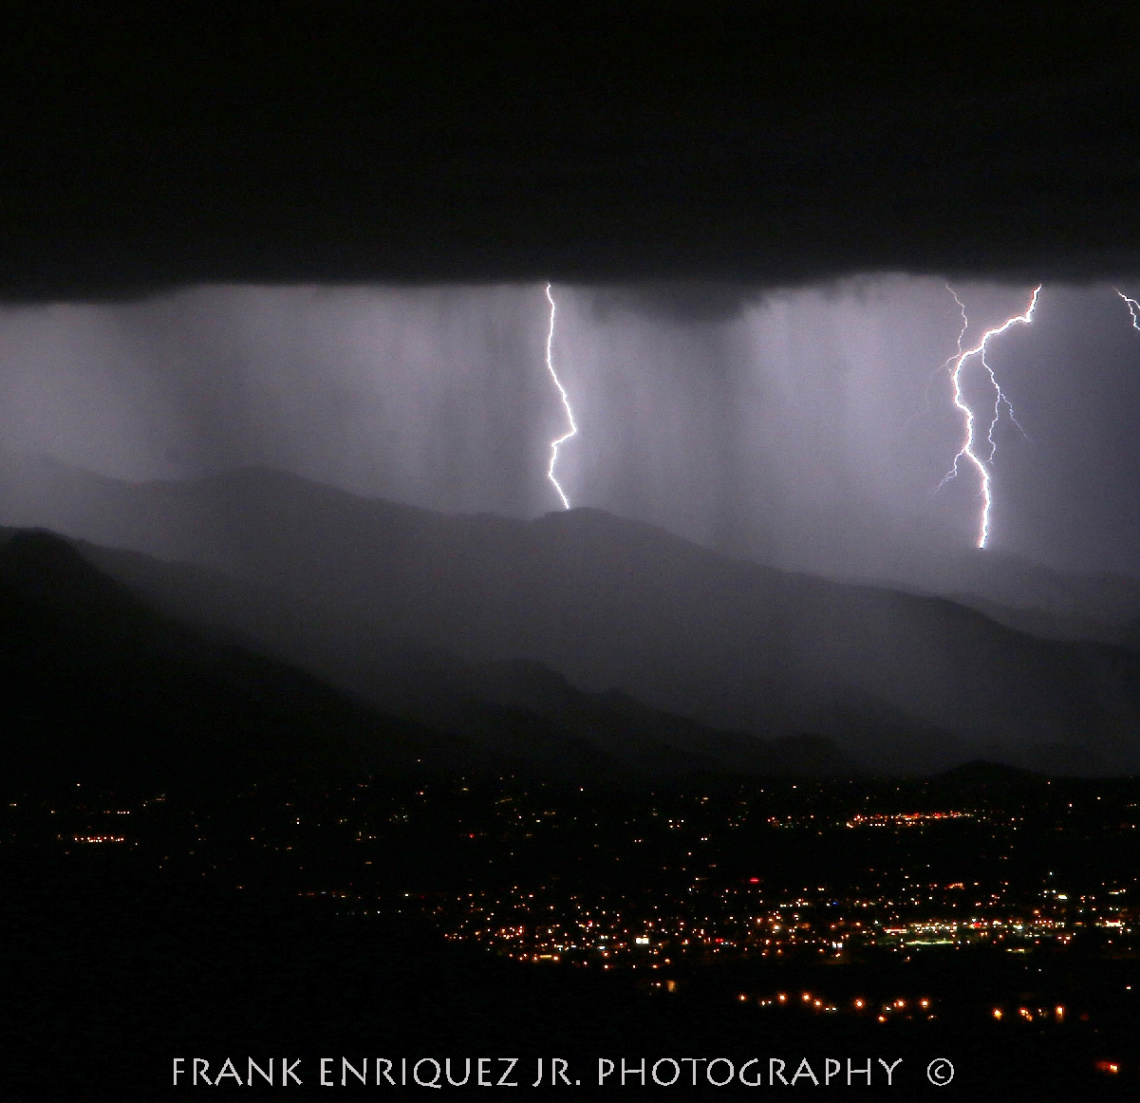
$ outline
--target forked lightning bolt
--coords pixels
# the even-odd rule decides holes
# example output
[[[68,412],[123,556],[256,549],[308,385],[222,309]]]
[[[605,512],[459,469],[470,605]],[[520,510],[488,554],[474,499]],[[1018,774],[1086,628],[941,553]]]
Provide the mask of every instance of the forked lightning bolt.
[[[977,546],[984,549],[989,535],[989,521],[992,499],[990,468],[996,449],[993,433],[1000,419],[1003,406],[1007,409],[1011,420],[1020,429],[1010,402],[1000,387],[993,369],[986,360],[988,342],[1018,324],[1030,325],[1041,287],[1035,288],[1025,311],[986,331],[979,342],[969,349],[963,349],[962,344],[968,325],[966,309],[956,292],[947,285],[961,312],[963,324],[959,334],[957,355],[949,357],[945,366],[949,369],[954,389],[954,404],[963,413],[965,441],[956,455],[952,466],[940,484],[940,488],[959,474],[959,465],[964,459],[974,466],[979,475],[982,505]],[[993,416],[985,439],[990,447],[984,459],[980,453],[975,426],[976,415],[965,399],[962,388],[962,372],[968,361],[977,356],[988,375],[995,394]]]
[[[1131,316],[1133,329],[1134,328],[1140,331],[1140,302],[1127,296],[1114,287],[1114,289],[1119,297],[1124,301],[1128,308]]]
[[[550,307],[549,326],[546,344],[546,366],[559,392],[570,426],[569,431],[551,442],[551,453],[547,476],[556,490],[565,509],[570,509],[570,501],[555,476],[555,470],[561,446],[576,435],[578,431],[567,393],[558,376],[553,363],[552,346],[555,331],[556,305],[552,294],[551,285],[547,284],[545,291]]]

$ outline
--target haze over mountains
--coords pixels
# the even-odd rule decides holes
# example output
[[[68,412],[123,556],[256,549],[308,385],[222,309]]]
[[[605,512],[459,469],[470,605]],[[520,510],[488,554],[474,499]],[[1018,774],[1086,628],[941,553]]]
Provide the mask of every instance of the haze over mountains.
[[[709,552],[657,529],[586,509],[521,522],[483,515],[451,516],[359,497],[277,472],[249,469],[189,483],[124,483],[50,461],[9,458],[0,479],[0,520],[11,525],[38,525],[100,544],[195,566],[172,568],[130,556],[85,549],[100,567],[175,616],[219,627],[350,690],[371,704],[449,730],[526,749],[530,740],[553,738],[558,747],[600,748],[629,762],[732,763],[757,770],[821,756],[832,770],[845,765],[829,741],[863,769],[931,770],[981,756],[1058,772],[1111,773],[1140,769],[1140,657],[1129,648],[1084,640],[1043,640],[947,600],[793,574]],[[1004,563],[988,574],[1028,600],[1061,592],[1071,606],[998,613],[1008,622],[1041,620],[1056,636],[1072,625],[1081,592],[1023,564]],[[1108,635],[1126,623],[1138,592],[1124,580],[1088,581],[1085,623],[1097,627],[1097,612],[1124,608]],[[755,753],[747,737],[793,738]]]

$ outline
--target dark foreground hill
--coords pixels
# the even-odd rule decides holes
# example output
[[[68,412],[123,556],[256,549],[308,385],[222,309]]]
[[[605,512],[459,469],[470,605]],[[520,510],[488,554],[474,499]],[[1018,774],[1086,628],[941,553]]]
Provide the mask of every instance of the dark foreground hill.
[[[84,557],[155,608],[180,621],[227,635],[248,646],[297,666],[381,710],[460,737],[498,761],[545,774],[622,773],[661,777],[697,770],[768,776],[858,774],[859,768],[831,739],[806,732],[766,739],[748,733],[720,730],[643,703],[617,690],[587,693],[547,666],[526,659],[471,663],[441,649],[424,650],[390,638],[381,627],[346,615],[338,616],[285,590],[235,578],[210,568],[162,561],[147,555],[75,541],[73,545]]]
[[[300,671],[212,638],[159,615],[84,560],[64,541],[46,532],[8,532],[0,546],[0,679],[6,687],[0,718],[0,773],[6,785],[83,779],[117,784],[238,781],[282,772],[363,771],[411,764],[422,755],[456,754],[459,748],[426,730],[373,713]]]
[[[612,690],[715,729],[778,737],[813,732],[837,741],[850,755],[876,769],[937,769],[978,756],[1059,773],[1116,773],[1140,769],[1140,657],[1125,647],[1037,638],[945,599],[831,582],[718,555],[653,528],[591,510],[575,510],[525,522],[487,516],[448,516],[357,496],[280,473],[251,469],[190,483],[127,484],[51,462],[7,465],[0,488],[4,520],[50,524],[71,535],[202,565],[279,589],[322,609],[336,622],[361,625],[377,636],[453,653],[466,663],[534,662],[558,671],[578,687],[595,694]]]
[[[764,742],[742,734],[716,732],[616,694],[586,695],[543,667],[520,663],[472,668],[444,654],[407,654],[357,635],[301,601],[209,571],[66,541],[43,531],[4,532],[0,546],[0,661],[9,691],[2,769],[8,780],[46,782],[74,777],[112,782],[263,778],[282,773],[369,772],[379,768],[515,769],[567,777],[623,779],[725,769],[754,774],[835,774],[852,768],[829,741],[810,737]],[[353,678],[354,644],[371,655],[364,678]],[[91,562],[130,582],[121,586]]]

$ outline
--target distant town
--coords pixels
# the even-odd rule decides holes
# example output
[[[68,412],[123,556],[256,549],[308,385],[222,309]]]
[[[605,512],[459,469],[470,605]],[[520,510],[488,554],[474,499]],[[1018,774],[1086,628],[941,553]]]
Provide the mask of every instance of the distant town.
[[[643,989],[683,999],[686,989],[733,966],[724,994],[769,1014],[854,1015],[882,1023],[957,1015],[1052,1028],[1094,1020],[1139,998],[1140,880],[1131,861],[1140,828],[1140,782],[992,779],[955,799],[947,781],[745,781],[710,778],[637,791],[542,782],[509,776],[397,782],[377,778],[301,789],[284,782],[247,788],[229,800],[159,793],[126,798],[77,786],[50,798],[12,796],[4,801],[0,854],[76,869],[94,863],[153,871],[155,877],[202,883],[227,893],[284,898],[347,917],[415,917],[452,943],[464,942],[538,968],[628,971]],[[962,971],[988,978],[965,994],[955,977]],[[1106,980],[1066,982],[1077,966]]]

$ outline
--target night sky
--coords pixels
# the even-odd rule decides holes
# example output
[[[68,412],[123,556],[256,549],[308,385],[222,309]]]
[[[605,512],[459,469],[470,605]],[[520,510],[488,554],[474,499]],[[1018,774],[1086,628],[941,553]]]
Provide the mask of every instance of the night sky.
[[[566,427],[544,360],[549,279],[560,309],[552,351],[582,431],[563,448],[557,473],[572,501],[651,521],[720,549],[832,573],[889,574],[892,554],[972,547],[980,509],[974,471],[936,491],[963,438],[943,362],[955,352],[961,320],[947,280],[970,312],[966,343],[1025,307],[1034,285],[1044,284],[1034,321],[994,341],[989,358],[1024,430],[998,423],[991,547],[1069,569],[1139,572],[1140,336],[1118,291],[1140,296],[1140,89],[1134,76],[1135,17],[1101,7],[1059,20],[1038,5],[750,4],[372,4],[193,5],[13,23],[0,62],[0,428],[4,444],[132,478],[185,477],[252,462],[282,468],[360,491],[437,508],[533,516],[561,504],[545,475],[550,440]],[[964,377],[970,403],[990,405],[976,361]]]

